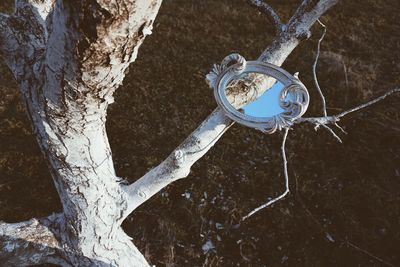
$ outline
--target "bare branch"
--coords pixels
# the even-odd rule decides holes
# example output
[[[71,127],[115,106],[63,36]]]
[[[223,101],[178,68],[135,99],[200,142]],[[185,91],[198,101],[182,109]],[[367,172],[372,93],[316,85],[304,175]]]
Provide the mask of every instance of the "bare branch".
[[[172,152],[168,158],[155,168],[151,170],[131,185],[124,187],[128,194],[128,207],[127,212],[124,217],[128,216],[131,212],[167,185],[178,179],[186,177],[189,174],[191,166],[207,152],[218,140],[228,128],[232,125],[232,121],[227,117],[221,109],[217,108],[179,147]],[[271,45],[267,47],[259,58],[259,60],[271,63],[280,66],[302,39],[298,37],[296,31],[283,33],[275,38]],[[309,29],[316,20],[326,11],[338,1],[336,0],[321,0],[311,7],[302,11],[296,11],[296,17],[292,23],[292,28]],[[258,84],[267,84],[271,79],[266,79]],[[248,103],[252,94],[249,92],[247,100]],[[301,18],[303,14],[306,18]],[[268,88],[263,88],[264,91]]]
[[[280,17],[279,16],[272,7],[263,0],[248,0],[249,4],[254,7],[256,8],[262,13],[266,14],[271,23],[275,26],[277,32],[280,32],[284,30],[285,26],[282,22]]]
[[[185,177],[189,174],[191,166],[206,153],[232,124],[232,122],[224,113],[221,109],[217,108],[184,142],[180,145],[159,165],[151,170],[134,183],[126,188],[129,194],[130,198],[128,202],[128,208],[126,216],[152,196],[172,182]]]
[[[381,96],[366,103],[351,109],[338,114],[334,116],[328,116],[312,118],[301,118],[296,121],[297,123],[302,122],[309,122],[315,124],[316,129],[321,126],[328,130],[338,141],[338,142],[342,143],[342,140],[340,138],[327,124],[332,124],[338,128],[343,132],[346,133],[337,123],[340,118],[352,112],[362,109],[380,101],[384,99],[388,96],[396,92],[400,92],[400,88],[396,88],[388,92]],[[289,181],[287,169],[287,162],[285,150],[285,144],[289,128],[286,129],[281,149],[284,165],[284,170],[286,186],[286,191],[277,197],[260,206],[252,211],[247,215],[242,218],[243,221],[247,219],[253,215],[257,212],[273,204],[281,199],[286,196],[289,192]],[[321,90],[322,97],[323,95]]]
[[[297,123],[301,123],[306,122],[311,123],[317,126],[321,125],[332,124],[333,124],[342,130],[340,126],[336,125],[339,120],[343,117],[353,112],[363,109],[383,100],[387,97],[395,93],[396,93],[400,92],[400,88],[395,88],[378,97],[371,100],[365,103],[335,115],[320,117],[299,118],[299,119],[294,122]]]
[[[340,0],[322,0],[316,1],[304,0],[293,16],[286,25],[285,29],[262,54],[258,59],[258,60],[272,63],[280,66],[289,54],[277,52],[278,48],[283,45],[287,47],[286,49],[291,51],[298,45],[300,41],[305,39],[311,36],[310,29],[313,24],[328,10]]]
[[[247,219],[259,211],[273,204],[283,198],[290,192],[289,183],[287,160],[285,148],[287,138],[290,128],[285,128],[285,131],[281,147],[281,150],[283,162],[284,171],[285,185],[285,190],[282,194],[275,198],[269,201],[253,210],[241,219],[243,221]]]
[[[326,104],[326,101],[319,84],[316,72],[317,64],[319,59],[320,53],[320,49],[321,43],[323,40],[326,34],[326,26],[319,20],[317,20],[319,24],[323,27],[323,33],[319,40],[318,39],[317,51],[315,59],[312,70],[313,74],[313,78],[315,83],[315,85],[321,97],[323,108],[323,115],[326,116],[327,116]]]
[[[343,143],[341,139],[333,130],[333,129],[328,126],[324,124],[321,125],[321,126],[328,130],[339,143]]]
[[[289,21],[287,31],[295,34],[299,38],[306,38],[310,37],[310,29],[313,24],[319,19],[321,15],[334,5],[340,1],[338,0],[321,0],[317,1],[313,0],[303,0],[303,2]]]
[[[24,266],[48,263],[58,264],[63,263],[63,266],[67,266],[63,260],[57,256],[58,252],[61,248],[57,240],[52,232],[49,228],[49,226],[55,219],[58,215],[52,215],[47,218],[38,220],[37,219],[33,219],[24,222],[8,224],[0,222],[0,262],[6,266]]]
[[[318,19],[318,23],[323,27],[323,33],[319,40],[318,41],[317,50],[315,60],[312,67],[313,79],[317,90],[321,98],[322,104],[323,114],[326,118],[327,117],[327,113],[325,96],[324,95],[320,87],[316,71],[319,58],[320,54],[320,50],[321,44],[326,34],[327,30],[325,25]],[[342,143],[342,141],[338,135],[333,131],[333,129],[328,126],[324,124],[321,125],[321,126],[330,132],[333,136],[338,142]],[[336,126],[343,131],[343,130],[336,122],[335,125]],[[315,125],[315,130],[318,130],[319,126],[320,125]]]
[[[387,92],[381,96],[369,101],[368,102],[353,108],[345,111],[335,116],[338,118],[340,118],[349,114],[350,113],[357,111],[374,104],[385,99],[387,97],[394,93],[396,93],[400,92],[400,88],[396,88]]]

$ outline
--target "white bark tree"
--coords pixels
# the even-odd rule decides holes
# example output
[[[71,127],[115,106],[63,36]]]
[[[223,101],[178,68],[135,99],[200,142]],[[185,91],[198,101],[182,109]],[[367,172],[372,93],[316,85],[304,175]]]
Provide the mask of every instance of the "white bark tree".
[[[63,207],[62,213],[15,224],[0,223],[0,261],[8,266],[22,266],[45,263],[53,263],[65,266],[149,266],[146,260],[123,231],[121,225],[125,218],[141,204],[172,182],[188,176],[191,166],[205,154],[232,124],[231,120],[218,108],[181,144],[159,165],[132,184],[127,185],[116,175],[105,128],[107,108],[113,101],[113,93],[121,84],[128,66],[135,60],[139,48],[146,36],[150,34],[162,0],[16,0],[15,11],[12,15],[0,14],[0,53],[13,74],[20,88],[37,140],[47,161]],[[276,27],[277,33],[273,41],[260,56],[258,60],[281,65],[299,43],[310,36],[310,29],[320,16],[339,0],[304,0],[287,23],[282,22],[274,10],[262,0],[249,1],[267,15]],[[268,80],[257,78],[255,85],[260,91]],[[316,124],[336,123],[332,116],[331,120],[310,121]],[[240,99],[245,103],[251,100],[246,93]]]

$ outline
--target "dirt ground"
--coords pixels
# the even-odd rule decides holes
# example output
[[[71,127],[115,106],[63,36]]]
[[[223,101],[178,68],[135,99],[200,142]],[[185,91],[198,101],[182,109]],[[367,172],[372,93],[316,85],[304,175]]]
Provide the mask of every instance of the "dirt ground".
[[[268,135],[237,125],[233,126],[207,155],[195,164],[188,178],[174,183],[135,211],[124,224],[124,228],[149,261],[158,267],[305,266],[400,266],[400,96],[394,96],[376,105],[342,119],[341,124],[348,134],[338,133],[344,142],[340,145],[324,128],[317,131],[310,125],[297,126],[289,134],[287,145],[291,193],[283,200],[240,224],[240,218],[259,205],[283,191],[283,172],[280,151],[282,133]],[[133,181],[163,160],[216,106],[213,95],[203,79],[212,65],[234,51],[254,60],[274,37],[273,29],[264,16],[248,6],[245,0],[165,0],[156,21],[152,36],[147,38],[116,97],[116,103],[111,106],[108,119],[108,131],[118,175]],[[322,46],[318,70],[319,80],[327,99],[328,112],[334,114],[368,100],[400,85],[400,2],[396,0],[363,0],[343,1],[321,19],[329,29]],[[0,219],[11,222],[44,216],[61,208],[52,180],[33,136],[13,78],[3,64],[0,70]],[[299,72],[311,95],[310,116],[321,114],[321,103],[312,80],[312,65],[321,28],[315,25],[312,38],[302,43],[283,65],[290,73]],[[269,0],[286,21],[300,1]],[[11,10],[12,0],[1,0],[1,11]],[[203,249],[212,244],[206,254]]]

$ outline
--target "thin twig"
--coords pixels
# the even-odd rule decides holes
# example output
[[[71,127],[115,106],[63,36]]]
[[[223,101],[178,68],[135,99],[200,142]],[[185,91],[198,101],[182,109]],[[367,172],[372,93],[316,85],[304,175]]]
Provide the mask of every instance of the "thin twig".
[[[317,21],[323,28],[323,33],[318,42],[316,55],[312,70],[313,74],[313,78],[315,83],[315,85],[321,97],[323,108],[323,114],[326,118],[327,114],[326,105],[326,101],[319,84],[316,72],[318,60],[319,60],[321,43],[323,40],[326,34],[327,30],[325,25],[318,19]]]
[[[331,124],[335,126],[341,131],[346,134],[347,134],[345,130],[340,126],[339,126],[337,122],[341,119],[340,118],[345,116],[353,112],[358,111],[362,109],[372,105],[384,99],[394,93],[400,92],[400,88],[396,88],[387,92],[383,95],[372,100],[366,103],[360,105],[353,108],[340,113],[336,115],[320,117],[299,118],[293,123],[301,123],[306,122],[314,124],[316,129],[318,129],[318,127],[322,126],[326,129],[341,143],[342,143],[342,141],[338,135],[329,127],[326,125]]]
[[[276,30],[279,32],[283,31],[283,30],[285,26],[282,22],[279,16],[271,6],[264,1],[262,0],[248,0],[249,4],[254,7],[256,8],[262,13],[266,14],[271,23],[275,26]]]
[[[332,124],[339,128],[342,132],[346,133],[337,123],[340,118],[352,112],[354,112],[374,104],[384,99],[388,96],[396,92],[400,92],[400,88],[395,88],[381,96],[368,102],[351,109],[338,114],[333,116],[329,116],[308,118],[300,118],[294,122],[297,123],[307,122],[312,123],[316,125],[316,127],[322,126],[332,133],[335,138],[341,143],[343,142],[340,138],[327,124]],[[286,188],[285,192],[276,198],[275,198],[260,206],[252,211],[247,215],[242,218],[243,221],[247,219],[253,215],[260,210],[265,208],[271,205],[286,196],[289,192],[289,181],[287,169],[287,163],[285,149],[285,145],[288,133],[289,128],[286,128],[284,138],[282,144],[282,154],[284,165],[284,172],[285,176]]]
[[[335,138],[339,141],[337,142],[343,143],[341,139],[333,130],[334,129],[332,129],[328,126],[324,124],[321,124],[321,126],[322,126],[330,132],[334,137]]]
[[[285,128],[285,131],[283,139],[281,148],[283,163],[284,168],[285,186],[285,191],[279,196],[273,199],[253,210],[241,219],[243,221],[247,219],[262,209],[263,209],[269,206],[283,198],[289,193],[289,180],[288,173],[287,160],[285,148],[287,138],[288,134],[290,128]]]
[[[338,118],[340,118],[348,114],[359,110],[369,106],[378,102],[384,99],[388,96],[394,93],[399,92],[400,92],[400,88],[396,88],[387,92],[383,95],[368,102],[351,109],[343,112],[335,116]]]
[[[383,100],[387,97],[395,93],[396,93],[400,92],[400,88],[395,88],[378,97],[365,103],[345,111],[340,113],[336,115],[320,117],[315,117],[301,118],[297,119],[294,123],[299,123],[308,122],[317,125],[317,126],[327,124],[333,124],[337,123],[340,119],[341,118],[353,112],[358,111],[365,108],[370,106],[378,102]]]
[[[334,124],[342,133],[347,134],[347,133],[338,123],[334,123]]]

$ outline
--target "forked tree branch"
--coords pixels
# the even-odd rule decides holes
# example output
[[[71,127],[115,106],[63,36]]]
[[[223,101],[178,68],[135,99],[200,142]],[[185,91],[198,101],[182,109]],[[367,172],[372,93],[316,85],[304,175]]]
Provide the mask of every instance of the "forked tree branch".
[[[0,222],[0,263],[5,264],[8,266],[24,266],[41,264],[46,263],[63,264],[63,266],[67,266],[63,260],[57,256],[61,248],[55,236],[49,227],[59,215],[53,215],[41,220],[33,219],[24,222],[8,224]]]
[[[132,184],[124,188],[129,194],[127,215],[155,194],[172,182],[185,177],[189,174],[191,166],[205,154],[218,140],[228,128],[232,125],[232,121],[228,118],[220,108],[217,108],[178,148],[174,150],[166,160]],[[278,65],[281,65],[303,38],[301,32],[308,32],[315,21],[331,7],[339,1],[337,0],[331,0],[309,1],[305,0],[289,23],[287,28],[291,31],[285,31],[273,40],[271,46],[267,47],[259,59],[263,61]]]
[[[338,0],[304,0],[286,25],[285,30],[279,34],[277,38],[275,38],[271,44],[262,54],[258,59],[262,61],[272,63],[278,65],[282,64],[288,55],[287,53],[280,53],[281,46],[286,46],[289,51],[293,50],[298,45],[300,41],[309,38],[311,35],[310,30],[313,24],[328,10],[337,3],[340,1]]]
[[[263,0],[248,0],[249,4],[256,8],[262,13],[264,13],[276,29],[278,33],[283,31],[285,27],[285,26],[284,22],[283,24],[280,17],[275,11],[272,7]]]

